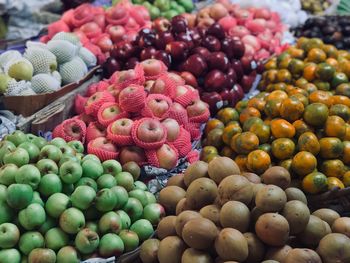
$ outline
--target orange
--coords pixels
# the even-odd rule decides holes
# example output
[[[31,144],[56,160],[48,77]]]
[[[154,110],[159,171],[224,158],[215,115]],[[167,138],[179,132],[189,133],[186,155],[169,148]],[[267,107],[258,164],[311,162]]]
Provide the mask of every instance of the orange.
[[[247,156],[245,155],[237,155],[234,160],[239,167],[241,172],[245,171],[249,171],[247,167]]]
[[[207,134],[212,130],[216,128],[223,129],[224,127],[224,125],[220,120],[216,119],[210,119],[206,124],[205,131],[205,135],[209,135]]]
[[[234,145],[233,150],[240,154],[247,154],[251,152],[252,151],[257,149],[259,145],[259,140],[257,136],[254,133],[250,132],[244,132],[240,134],[238,134],[232,138],[231,143],[231,148],[232,146],[232,139]]]
[[[295,146],[294,142],[290,139],[286,138],[281,138],[274,140],[271,145],[271,150],[274,157],[280,160],[283,160],[291,158],[293,155],[295,150]]]
[[[342,182],[343,182],[345,187],[349,187],[350,185],[350,171],[348,171],[343,175]]]
[[[333,190],[331,189],[337,188],[341,189],[345,188],[345,187],[342,181],[339,179],[335,177],[328,177],[327,180],[328,186],[328,190]]]
[[[302,115],[304,111],[304,107],[303,103],[298,100],[297,98],[291,98],[288,98],[282,101],[280,109],[280,113],[281,117],[287,120],[292,122],[298,120]]]
[[[331,96],[328,92],[320,90],[318,90],[311,93],[308,98],[309,98],[309,103],[322,103],[326,105],[328,106],[326,107],[331,107],[332,105],[332,100]]]
[[[305,132],[313,132],[314,129],[309,125],[307,124],[302,120],[298,120],[294,122],[293,121],[293,125],[296,131],[296,137],[298,137]]]
[[[313,48],[308,52],[307,56],[307,60],[312,62],[319,63],[320,63],[326,60],[327,56],[325,52],[322,49],[318,48]]]
[[[255,123],[250,127],[249,131],[255,134],[259,139],[259,143],[262,144],[267,143],[269,140],[271,135],[271,131],[270,126],[264,123]]]
[[[319,142],[320,144],[320,154],[322,158],[327,159],[334,159],[338,158],[343,154],[344,146],[342,142],[339,138],[333,137],[324,137],[326,138],[321,138]]]
[[[238,122],[235,123],[237,124],[233,123],[230,124],[224,128],[222,138],[224,143],[228,145],[230,145],[231,140],[233,136],[237,134],[242,132],[242,130]]]
[[[282,119],[276,119],[271,121],[271,131],[272,135],[276,138],[293,138],[295,134],[295,129],[293,125],[287,121]]]
[[[247,168],[252,172],[257,174],[261,174],[265,172],[269,167],[271,164],[271,160],[269,154],[262,150],[255,150],[251,152],[250,152],[247,157]]]
[[[345,122],[341,117],[337,116],[329,116],[325,124],[325,128],[324,126],[326,136],[331,137],[336,137],[342,139],[346,134],[346,129]]]
[[[292,162],[292,170],[297,174],[301,176],[307,175],[315,170],[317,166],[317,160],[315,156],[311,153],[306,151],[303,151],[299,152],[293,157]]]
[[[313,172],[304,177],[304,178],[302,181],[302,187],[305,192],[313,194],[316,194],[326,190],[328,182],[327,181],[327,177],[323,174],[319,172]]]
[[[302,134],[301,134],[298,139],[298,150],[301,151],[306,151],[312,153],[316,157],[320,150],[320,145],[318,139],[314,133],[310,132],[306,132]]]
[[[335,159],[331,160],[326,160],[322,162],[321,167],[321,171],[328,177],[333,177],[342,178],[345,172],[345,168],[344,164],[341,160]]]
[[[220,110],[217,114],[217,118],[225,124],[225,125],[231,121],[238,121],[239,117],[238,111],[236,109],[228,107],[229,108],[224,108]]]
[[[256,117],[260,118],[261,116],[260,112],[256,108],[250,107],[246,107],[248,108],[243,109],[241,113],[240,114],[239,119],[242,125],[246,120],[247,120],[252,117]]]

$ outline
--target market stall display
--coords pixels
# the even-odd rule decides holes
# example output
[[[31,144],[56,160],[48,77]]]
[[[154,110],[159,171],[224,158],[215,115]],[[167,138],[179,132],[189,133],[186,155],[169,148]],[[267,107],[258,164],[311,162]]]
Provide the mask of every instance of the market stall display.
[[[84,156],[84,146],[78,141],[67,142],[60,138],[53,139],[50,143],[38,136],[17,131],[5,137],[0,144],[0,157],[2,165],[0,169],[0,191],[1,195],[0,206],[1,215],[0,220],[0,227],[2,234],[0,240],[0,261],[14,263],[26,259],[30,263],[45,259],[45,263],[63,262],[78,263],[82,259],[96,256],[107,257],[118,256],[135,249],[153,235],[154,228],[165,214],[164,209],[161,205],[157,204],[155,196],[148,191],[147,186],[138,180],[140,169],[136,163],[130,162],[122,166],[115,160],[101,162],[96,155],[89,154]]]

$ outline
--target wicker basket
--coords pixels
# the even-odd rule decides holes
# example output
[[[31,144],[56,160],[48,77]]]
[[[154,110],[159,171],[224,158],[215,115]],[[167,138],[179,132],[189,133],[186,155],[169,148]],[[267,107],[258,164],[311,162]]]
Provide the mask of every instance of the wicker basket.
[[[308,200],[308,204],[309,208],[313,211],[322,208],[328,208],[336,211],[343,216],[349,216],[350,214],[350,187],[348,188],[341,189],[337,188],[334,188],[334,189],[319,195],[311,195],[307,196]]]

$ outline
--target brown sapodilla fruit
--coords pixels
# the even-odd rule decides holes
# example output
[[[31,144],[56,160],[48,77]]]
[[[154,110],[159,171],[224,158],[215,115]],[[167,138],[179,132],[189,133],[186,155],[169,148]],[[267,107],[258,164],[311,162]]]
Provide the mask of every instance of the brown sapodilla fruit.
[[[144,241],[140,248],[140,259],[141,259],[143,263],[154,263],[158,262],[157,254],[158,252],[160,241],[157,239],[149,239],[145,241]]]
[[[220,258],[227,261],[231,260],[232,261],[236,261],[241,262],[245,261],[249,254],[248,249],[248,245],[247,241],[241,232],[235,229],[231,228],[223,228],[220,232],[215,241],[215,247],[216,251]]]
[[[284,189],[288,188],[291,182],[291,178],[290,174],[288,170],[281,166],[275,166],[268,168],[261,176],[262,182],[266,184],[272,184],[280,187]]]
[[[350,238],[349,238],[345,235],[338,233],[331,233],[322,238],[320,242],[316,251],[321,256],[322,262],[326,263],[337,262],[349,262],[350,260]]]
[[[172,186],[172,185],[180,187],[184,189],[186,189],[187,188],[184,182],[184,175],[182,174],[178,174],[176,175],[175,175],[169,178],[168,183],[167,181],[167,186]]]
[[[194,211],[189,210],[181,212],[176,218],[175,223],[175,232],[178,236],[182,237],[182,233],[184,225],[191,220],[196,218],[200,218],[202,217],[199,213],[195,211]]]
[[[287,201],[296,200],[302,201],[303,203],[307,204],[307,199],[305,195],[300,189],[294,187],[290,187],[286,189],[285,188],[285,192],[287,197]]]
[[[166,210],[167,214],[175,214],[177,203],[183,198],[184,198],[186,194],[185,190],[177,186],[169,186],[164,188],[160,191],[159,198],[159,202]]]
[[[198,210],[205,206],[209,204],[212,204],[217,196],[218,191],[216,183],[212,180],[208,178],[199,178],[193,181],[189,186],[186,193],[186,199],[190,207],[195,210]]]
[[[162,240],[163,239],[168,236],[172,236],[176,235],[175,224],[177,216],[167,216],[163,218],[162,218],[157,227],[157,234],[158,238]]]
[[[291,249],[284,259],[283,257],[284,263],[291,263],[298,262],[303,263],[301,262],[318,263],[322,263],[322,261],[319,255],[313,250],[305,248],[294,248],[296,249]]]
[[[283,209],[282,214],[287,220],[289,224],[291,234],[297,234],[303,231],[309,222],[310,214],[309,208],[302,202],[297,200],[293,200],[286,203]]]
[[[253,190],[250,182],[244,177],[240,175],[231,175],[222,180],[220,184],[219,183],[218,192],[219,202],[222,206],[223,205],[227,202],[232,200],[237,201],[243,202],[244,204],[249,205],[252,199],[253,195]]]
[[[233,228],[238,230],[243,233],[247,231],[249,226],[250,220],[250,213],[249,209],[244,203],[237,201],[229,201],[222,206],[220,213],[220,222],[222,227],[227,228]]]
[[[332,226],[336,219],[340,218],[340,214],[335,211],[331,209],[325,208],[321,208],[323,209],[319,209],[313,212],[312,215],[316,216],[325,221],[331,226]],[[335,230],[334,232],[336,232]]]
[[[265,247],[264,245],[255,234],[250,232],[247,232],[243,234],[246,239],[248,246],[248,252],[249,250],[248,256],[246,260],[246,262],[254,263],[258,263],[262,261],[264,257],[265,253]]]
[[[218,184],[225,178],[231,175],[238,175],[240,174],[240,170],[238,166],[231,158],[225,157],[215,157],[208,165],[208,171],[209,177],[215,181]]]
[[[213,263],[213,261],[209,253],[208,253],[204,251],[197,250],[193,248],[189,248],[185,250],[182,256],[181,263]]]
[[[208,165],[206,162],[202,161],[197,161],[197,162],[190,164],[184,173],[184,182],[187,187],[191,184],[191,182],[199,178],[204,177],[208,177]]]
[[[343,234],[350,238],[350,218],[348,217],[340,217],[333,222],[332,227],[332,231],[334,232]]]
[[[266,185],[257,192],[255,198],[255,203],[257,208],[264,212],[277,212],[283,209],[283,208],[287,201],[287,198],[285,193],[280,187],[273,185]]]
[[[190,208],[188,204],[187,203],[187,202],[186,198],[182,198],[178,203],[176,206],[176,210],[175,214],[178,215],[182,212],[186,210],[190,210]]]
[[[208,205],[204,207],[199,211],[202,216],[202,217],[206,218],[210,220],[215,224],[218,226],[220,225],[220,207],[214,204],[210,205]]]
[[[293,248],[288,245],[285,245],[281,247],[270,247],[267,251],[265,257],[266,260],[275,260],[279,262],[284,262],[284,260],[288,254],[292,249]]]
[[[158,257],[159,263],[177,263],[181,262],[181,259],[182,255],[186,248],[186,244],[184,243],[182,239],[177,236],[169,236],[164,239],[160,241],[158,252]]]
[[[309,221],[304,230],[298,235],[298,239],[299,239],[301,243],[307,246],[317,246],[319,242],[323,237],[327,235],[328,232],[326,224],[323,222],[326,222],[317,217],[312,215],[310,215]]]

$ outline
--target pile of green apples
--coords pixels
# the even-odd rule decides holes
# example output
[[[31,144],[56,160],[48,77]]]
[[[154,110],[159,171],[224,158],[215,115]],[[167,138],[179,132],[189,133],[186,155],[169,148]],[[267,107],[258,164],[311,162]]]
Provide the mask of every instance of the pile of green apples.
[[[144,241],[153,236],[154,228],[165,214],[163,207],[157,203],[154,195],[149,192],[145,184],[137,180],[140,174],[140,169],[135,162],[126,163],[122,167],[117,160],[110,160],[102,162],[93,154],[84,155],[84,146],[78,141],[67,142],[60,138],[56,138],[49,142],[42,138],[16,130],[14,133],[6,136],[0,143],[0,218],[0,263],[75,263],[85,259],[99,257],[106,258],[119,255],[135,249]]]

